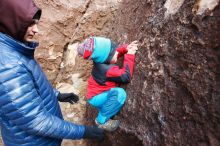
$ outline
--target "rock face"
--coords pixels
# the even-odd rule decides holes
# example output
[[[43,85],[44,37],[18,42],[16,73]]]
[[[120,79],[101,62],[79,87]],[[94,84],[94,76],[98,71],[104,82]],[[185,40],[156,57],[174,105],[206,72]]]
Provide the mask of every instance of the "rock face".
[[[187,1],[181,0],[162,0],[146,0],[126,0],[121,3],[115,22],[113,26],[114,30],[111,36],[119,42],[129,42],[133,40],[140,40],[140,48],[137,54],[135,71],[133,79],[126,89],[128,95],[126,103],[118,117],[122,123],[120,130],[109,136],[110,145],[143,145],[147,146],[158,145],[169,145],[212,146],[220,145],[220,69],[220,6],[218,0],[207,1],[201,0],[196,2],[192,0]]]
[[[167,145],[213,146],[220,145],[220,111],[220,78],[219,74],[220,37],[220,8],[219,1],[195,1],[174,0],[160,1],[162,0],[150,1],[137,0],[137,1],[128,0],[121,3],[117,12],[115,21],[111,35],[118,43],[140,40],[140,48],[136,60],[136,64],[134,76],[132,81],[129,85],[125,87],[128,95],[125,105],[117,118],[121,120],[122,124],[119,130],[113,134],[108,134],[108,139],[99,145],[133,145],[138,146],[143,145],[147,146],[156,145]]]
[[[80,72],[85,82],[88,77],[91,64],[79,58],[75,62],[69,63],[66,58],[67,51],[64,46],[69,42],[80,41],[90,35],[98,35],[110,37],[119,44],[128,43],[134,40],[138,40],[140,44],[136,59],[136,63],[134,75],[131,84],[121,86],[126,89],[127,95],[127,100],[120,113],[115,117],[121,121],[120,129],[113,133],[107,134],[105,141],[98,143],[95,142],[81,143],[78,145],[97,145],[122,146],[127,145],[142,146],[176,145],[203,146],[216,146],[220,145],[220,57],[220,4],[219,0],[138,0],[114,0],[110,2],[107,0],[101,0],[87,1],[77,0],[73,2],[66,0],[58,0],[48,1],[36,0],[43,9],[43,16],[41,21],[46,22],[41,27],[44,31],[40,34],[41,44],[36,56],[42,65],[50,80],[55,84],[62,82],[66,82],[72,84],[73,80],[71,80],[72,74]],[[95,112],[94,108],[88,106],[86,121],[90,124],[94,124]]]

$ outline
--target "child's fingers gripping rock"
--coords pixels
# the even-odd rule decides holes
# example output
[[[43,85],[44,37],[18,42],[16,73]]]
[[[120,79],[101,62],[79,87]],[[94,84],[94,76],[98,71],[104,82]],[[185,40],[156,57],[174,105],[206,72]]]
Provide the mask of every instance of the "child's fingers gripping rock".
[[[129,49],[133,49],[133,47],[137,47],[138,45],[138,41],[134,41],[130,43],[127,48],[129,51]]]
[[[137,44],[138,42],[136,39],[135,41],[131,42],[131,44]]]
[[[128,54],[135,54],[137,50],[134,48],[130,49],[129,49],[127,53]]]

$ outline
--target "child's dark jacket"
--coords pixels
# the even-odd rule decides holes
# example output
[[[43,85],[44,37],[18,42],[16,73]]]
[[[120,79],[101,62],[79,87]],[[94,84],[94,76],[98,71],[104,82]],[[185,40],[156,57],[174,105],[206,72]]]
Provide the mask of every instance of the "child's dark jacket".
[[[121,47],[116,49],[118,52],[118,58],[124,55],[124,58],[123,67],[120,69],[118,65],[114,64],[96,63],[94,61],[94,63],[91,75],[88,81],[87,94],[87,98],[90,99],[94,96],[95,96],[101,93],[117,86],[119,82],[120,83],[126,83],[130,82],[131,78],[133,74],[133,70],[134,66],[135,55],[131,54],[126,54],[127,52],[127,45],[125,45]]]

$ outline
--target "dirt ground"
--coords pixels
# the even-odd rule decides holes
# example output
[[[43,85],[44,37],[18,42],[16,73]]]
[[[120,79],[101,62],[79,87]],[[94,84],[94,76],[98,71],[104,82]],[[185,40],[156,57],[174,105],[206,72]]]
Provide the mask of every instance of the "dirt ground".
[[[0,146],[3,146],[1,137],[0,140]]]

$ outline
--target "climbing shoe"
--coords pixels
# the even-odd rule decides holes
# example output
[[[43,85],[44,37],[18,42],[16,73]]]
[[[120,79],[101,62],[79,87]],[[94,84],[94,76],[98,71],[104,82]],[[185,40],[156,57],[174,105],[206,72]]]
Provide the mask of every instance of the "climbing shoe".
[[[96,119],[95,122],[98,127],[99,128],[100,128],[107,131],[111,132],[116,130],[119,126],[120,123],[119,120],[115,120],[109,119],[106,123],[102,124],[100,124]]]

